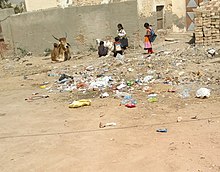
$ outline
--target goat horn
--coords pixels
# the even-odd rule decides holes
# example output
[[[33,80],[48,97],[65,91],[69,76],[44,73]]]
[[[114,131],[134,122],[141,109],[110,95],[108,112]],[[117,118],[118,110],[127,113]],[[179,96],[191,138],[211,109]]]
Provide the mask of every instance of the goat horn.
[[[58,37],[57,39],[54,35],[51,36],[55,37],[53,38],[59,41]]]

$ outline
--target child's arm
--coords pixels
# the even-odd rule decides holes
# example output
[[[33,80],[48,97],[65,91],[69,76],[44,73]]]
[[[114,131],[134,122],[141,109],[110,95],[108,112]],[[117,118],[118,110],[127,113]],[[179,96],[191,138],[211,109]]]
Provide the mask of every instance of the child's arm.
[[[148,28],[146,31],[146,35],[144,36],[151,36],[150,30]]]

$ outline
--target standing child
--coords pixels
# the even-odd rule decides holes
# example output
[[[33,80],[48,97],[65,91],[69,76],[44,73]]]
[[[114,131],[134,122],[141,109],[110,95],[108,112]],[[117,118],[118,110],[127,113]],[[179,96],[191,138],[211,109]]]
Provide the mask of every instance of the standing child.
[[[117,37],[115,37],[114,48],[114,57],[116,57],[118,53],[122,55],[123,53],[121,45],[121,42],[118,40],[121,40]]]
[[[152,54],[153,53],[151,39],[151,29],[149,23],[145,23],[144,26],[146,29],[146,33],[144,41],[144,50],[148,50],[148,54]]]
[[[121,47],[124,51],[128,46],[128,41],[125,30],[124,29],[122,25],[122,24],[119,23],[117,26],[118,28],[117,32],[119,39],[119,40],[121,43]]]

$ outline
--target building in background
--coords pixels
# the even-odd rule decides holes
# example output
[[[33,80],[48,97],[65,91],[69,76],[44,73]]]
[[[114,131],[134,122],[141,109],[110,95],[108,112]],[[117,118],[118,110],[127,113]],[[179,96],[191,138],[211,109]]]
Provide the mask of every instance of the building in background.
[[[58,7],[64,8],[70,6],[68,5],[72,5],[72,0],[25,0],[26,10],[29,11],[34,11],[38,10],[51,8]]]

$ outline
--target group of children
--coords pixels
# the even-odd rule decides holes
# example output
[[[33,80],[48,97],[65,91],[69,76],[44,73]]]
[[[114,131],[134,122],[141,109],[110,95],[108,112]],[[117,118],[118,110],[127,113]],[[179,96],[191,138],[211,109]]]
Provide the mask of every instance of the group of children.
[[[128,41],[126,35],[126,33],[122,25],[123,24],[119,24],[117,25],[118,29],[117,32],[118,36],[116,37],[115,37],[113,53],[114,53],[114,57],[118,56],[116,55],[118,54],[122,55],[124,51],[128,46]],[[100,44],[98,48],[98,53],[99,57],[104,56],[106,56],[110,50],[108,49],[109,48],[104,46],[104,42],[102,41],[100,41]]]
[[[118,29],[117,31],[118,35],[119,36],[115,37],[114,46],[114,51],[113,49],[114,57],[118,56],[116,55],[118,54],[123,55],[124,51],[128,46],[128,40],[126,36],[126,33],[122,25],[123,24],[119,24],[117,25]],[[155,34],[151,25],[148,24],[150,23],[145,23],[144,26],[146,30],[146,33],[144,41],[144,49],[148,51],[149,54],[152,54],[153,52],[152,47],[152,43],[156,38],[157,35]],[[106,56],[108,53],[108,48],[104,46],[104,42],[102,41],[100,41],[100,44],[98,48],[98,53],[99,57],[104,56]]]

